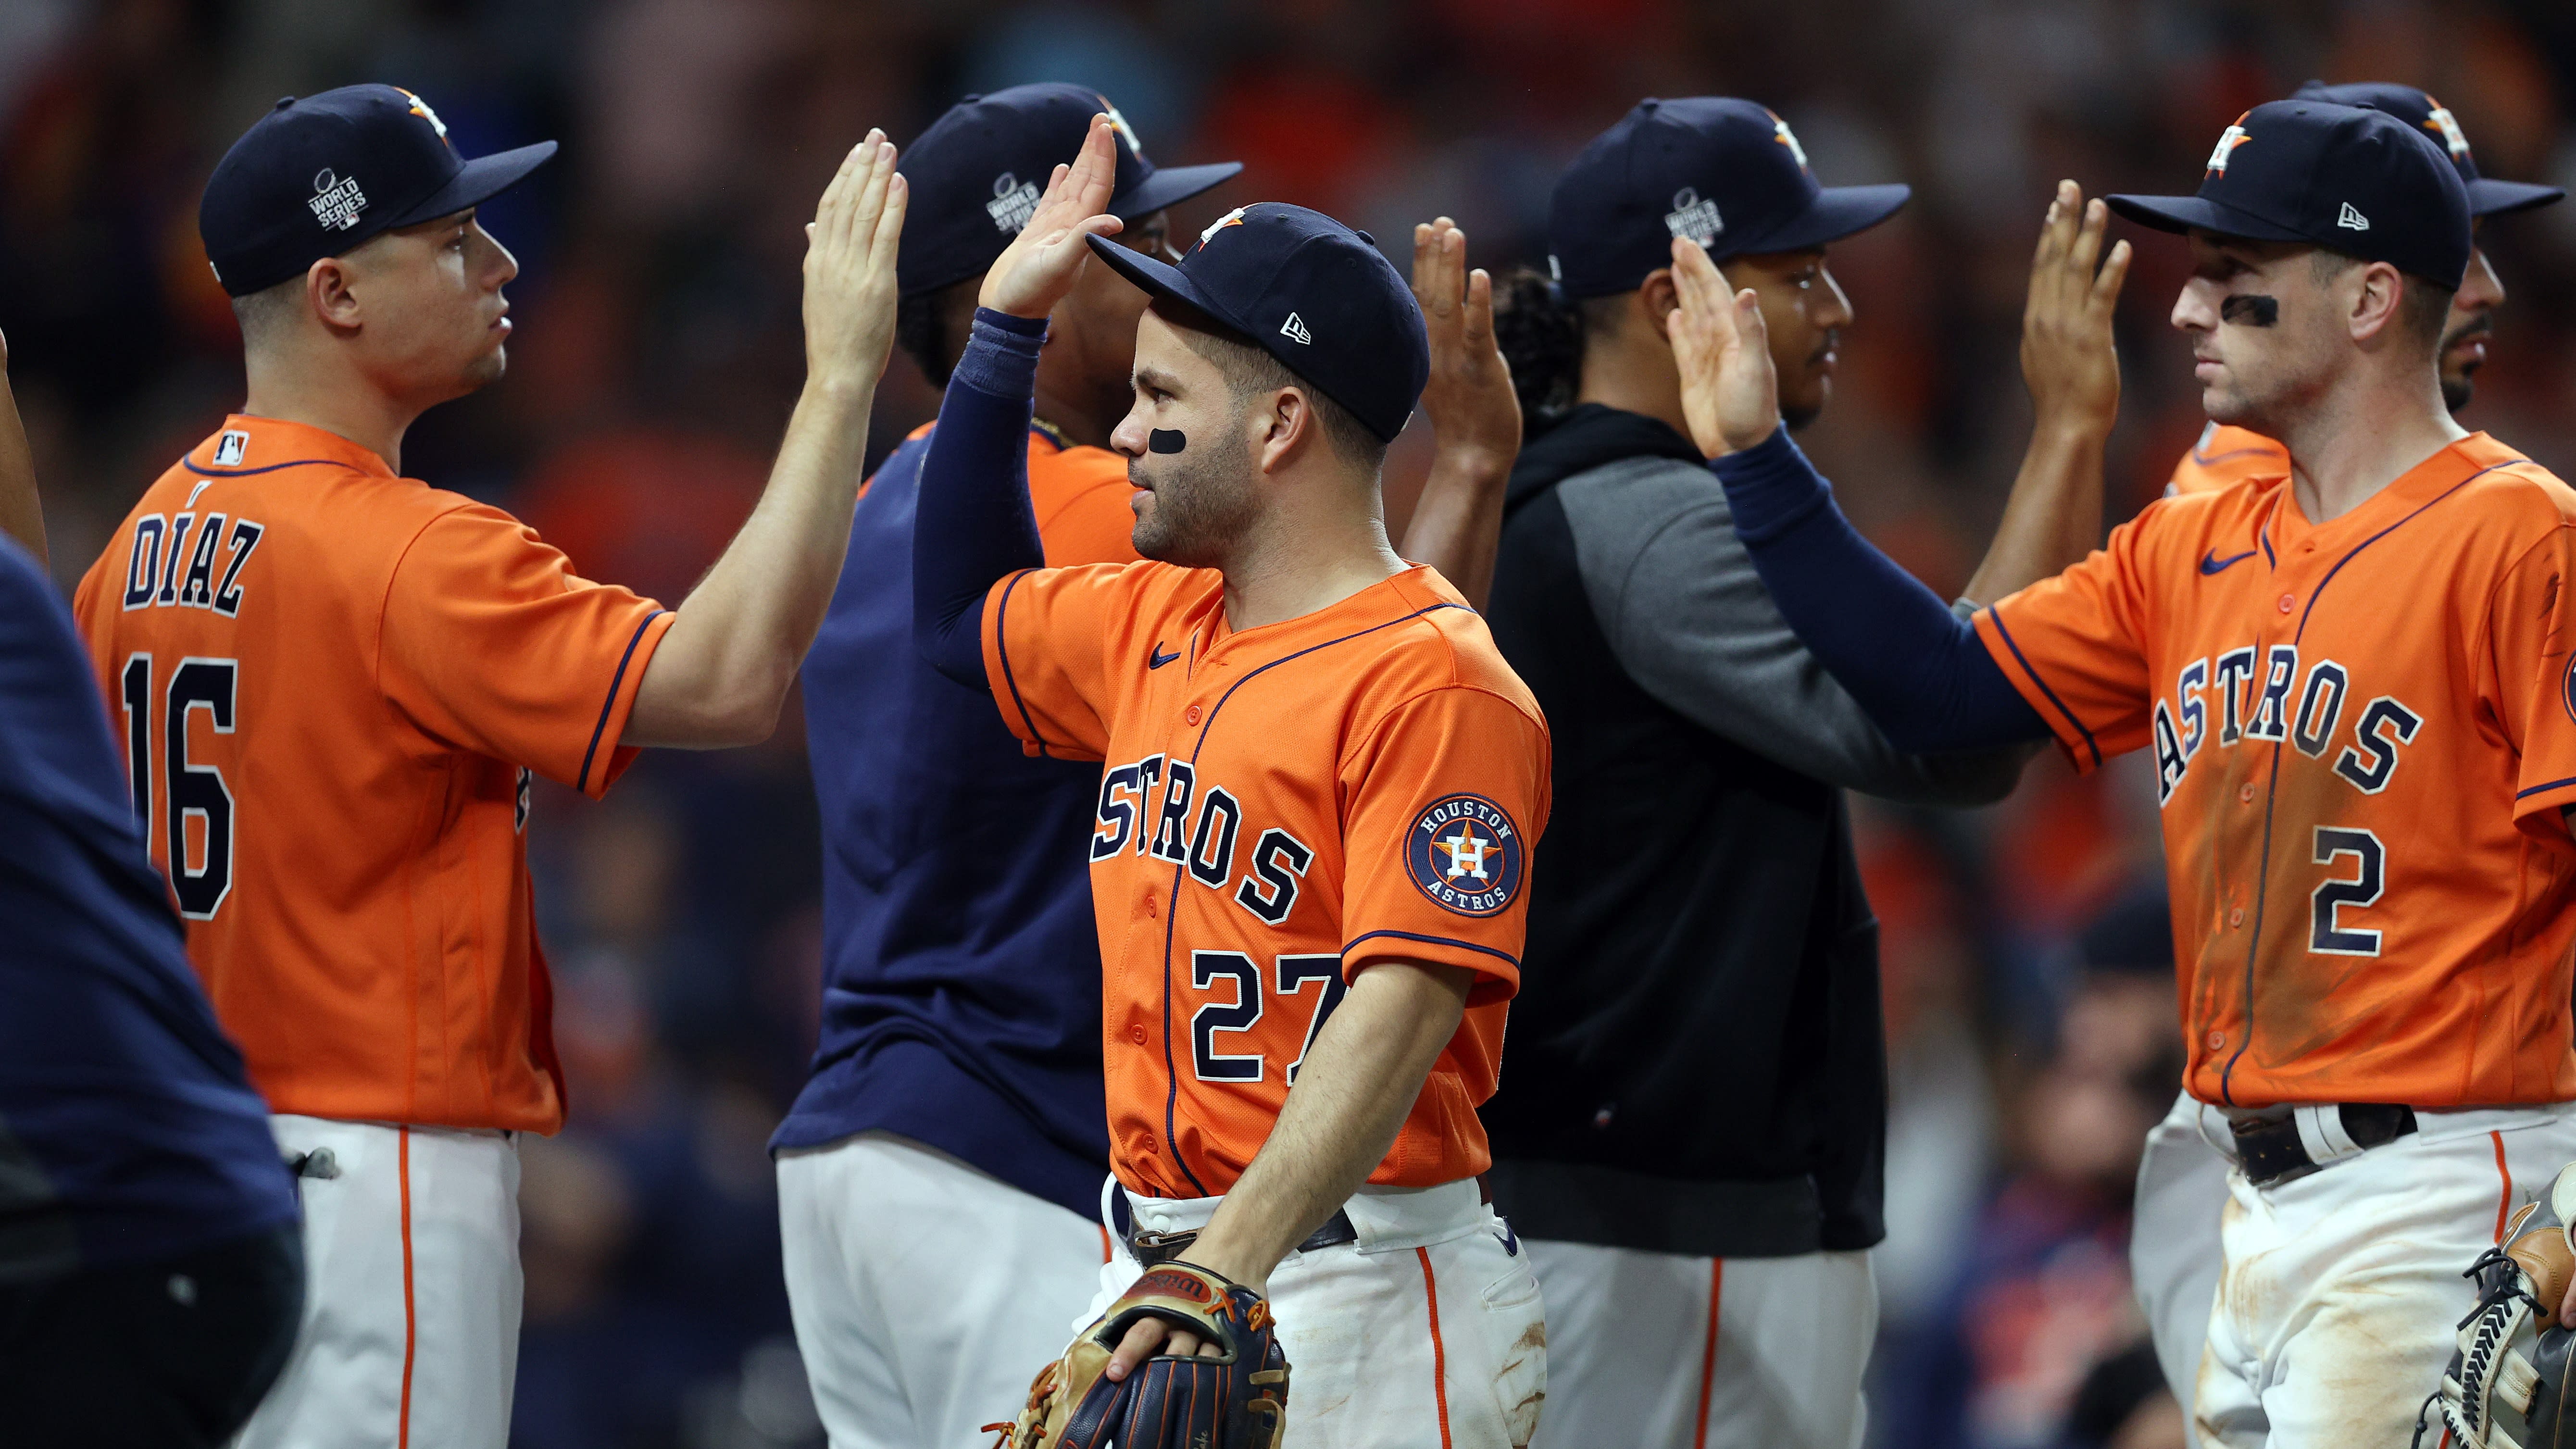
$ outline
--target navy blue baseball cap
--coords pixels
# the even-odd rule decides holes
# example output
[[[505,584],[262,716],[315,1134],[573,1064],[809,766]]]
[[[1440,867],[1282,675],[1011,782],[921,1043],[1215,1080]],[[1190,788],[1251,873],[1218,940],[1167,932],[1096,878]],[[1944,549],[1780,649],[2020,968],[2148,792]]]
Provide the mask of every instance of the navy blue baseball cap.
[[[1072,84],[1045,82],[967,98],[949,110],[904,151],[896,169],[909,181],[912,193],[898,257],[898,292],[908,296],[942,288],[986,271],[1019,232],[1036,208],[1055,165],[1069,163],[1080,151],[1094,114],[1108,114],[1117,140],[1117,168],[1109,211],[1131,223],[1206,191],[1239,174],[1241,162],[1158,168],[1146,156],[1132,127],[1100,92]]]
[[[2194,197],[2107,195],[2108,206],[2133,222],[2173,233],[2199,228],[2233,237],[2304,243],[2368,261],[2381,261],[2445,287],[2456,288],[2463,278],[2473,246],[2469,198],[2460,174],[2436,139],[2385,111],[2293,98],[2259,105],[2225,129],[2210,155],[2199,191]]]
[[[1390,441],[1403,429],[1429,378],[1429,348],[1425,323],[1409,285],[1368,236],[1316,211],[1286,203],[1262,203],[1236,209],[1209,227],[1178,265],[1167,264],[1098,236],[1086,238],[1098,257],[1154,297],[1185,303],[1269,354],[1344,408],[1380,439]]]
[[[2559,201],[2567,194],[2559,187],[2486,178],[2480,174],[2464,131],[2449,109],[2421,89],[2394,83],[2359,83],[2332,85],[2312,80],[2301,87],[2293,98],[2378,109],[2431,134],[2441,144],[2467,187],[2472,216],[2481,217],[2530,209]]]
[[[384,232],[445,216],[479,204],[525,178],[558,149],[551,140],[471,160],[458,156],[434,110],[416,95],[392,85],[364,84],[280,101],[229,148],[208,181],[198,214],[201,239],[219,282],[232,297],[254,293],[297,276],[321,258],[339,255]]]
[[[1883,222],[1908,201],[1911,188],[1900,184],[1821,188],[1797,139],[1782,118],[1756,102],[1724,97],[1645,100],[1584,148],[1554,187],[1548,230],[1551,272],[1567,294],[1581,299],[1636,290],[1654,270],[1670,266],[1674,238],[1696,240],[1721,262],[1740,255],[1809,250]]]

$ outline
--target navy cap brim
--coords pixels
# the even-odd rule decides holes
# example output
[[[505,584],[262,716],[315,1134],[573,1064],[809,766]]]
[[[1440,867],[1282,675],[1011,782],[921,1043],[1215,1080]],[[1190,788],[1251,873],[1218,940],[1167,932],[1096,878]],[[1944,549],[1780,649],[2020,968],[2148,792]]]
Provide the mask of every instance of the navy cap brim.
[[[1809,250],[1856,234],[1884,222],[1910,200],[1910,186],[1900,183],[1822,188],[1811,206],[1769,234],[1746,238],[1740,246],[1727,247],[1722,244],[1713,253],[1719,260],[1740,255]]]
[[[2487,178],[2481,178],[2466,183],[2472,215],[2482,217],[2531,209],[2557,202],[2567,195],[2560,187]]]
[[[557,153],[557,142],[548,140],[466,161],[453,179],[429,196],[384,222],[378,230],[391,230],[414,225],[474,207],[518,183]]]
[[[1214,301],[1179,268],[1098,235],[1085,237],[1095,255],[1118,273],[1153,297],[1177,300],[1204,313],[1241,336],[1261,345],[1256,329],[1222,305]]]
[[[2244,211],[2196,196],[2107,195],[2102,199],[2113,212],[2132,222],[2166,232],[2183,233],[2196,228],[2224,235],[2256,240],[2306,242],[2309,238],[2297,231],[2262,219]]]
[[[1136,221],[1203,193],[1240,174],[1244,163],[1227,162],[1158,168],[1124,194],[1113,198],[1108,209],[1123,220]]]

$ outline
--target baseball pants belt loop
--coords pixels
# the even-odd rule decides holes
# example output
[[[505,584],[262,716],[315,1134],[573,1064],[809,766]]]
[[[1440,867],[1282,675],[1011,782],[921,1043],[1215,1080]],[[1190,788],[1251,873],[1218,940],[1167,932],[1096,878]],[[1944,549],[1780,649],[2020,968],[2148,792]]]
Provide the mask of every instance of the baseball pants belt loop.
[[[1138,1263],[1148,1268],[1181,1258],[1199,1235],[1198,1229],[1180,1232],[1162,1233],[1135,1232],[1128,1239],[1128,1248]],[[1292,1251],[1300,1253],[1356,1242],[1358,1234],[1346,1211],[1337,1210],[1323,1225]]]
[[[2231,1123],[2237,1158],[2249,1181],[2259,1187],[2294,1179],[2417,1131],[2414,1109],[2402,1104],[2347,1103],[2300,1105],[2276,1120],[2240,1119]]]

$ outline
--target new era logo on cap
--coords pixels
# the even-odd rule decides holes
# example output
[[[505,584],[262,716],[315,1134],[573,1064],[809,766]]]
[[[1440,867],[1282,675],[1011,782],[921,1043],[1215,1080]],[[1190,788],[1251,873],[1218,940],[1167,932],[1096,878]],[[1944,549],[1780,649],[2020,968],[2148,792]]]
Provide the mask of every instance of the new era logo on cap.
[[[2341,206],[2337,223],[2338,227],[2359,231],[2367,231],[2370,226],[2369,220],[2349,202],[2343,202]]]
[[[1312,335],[1297,312],[1291,311],[1280,328],[1281,334],[1302,345],[1312,345]]]

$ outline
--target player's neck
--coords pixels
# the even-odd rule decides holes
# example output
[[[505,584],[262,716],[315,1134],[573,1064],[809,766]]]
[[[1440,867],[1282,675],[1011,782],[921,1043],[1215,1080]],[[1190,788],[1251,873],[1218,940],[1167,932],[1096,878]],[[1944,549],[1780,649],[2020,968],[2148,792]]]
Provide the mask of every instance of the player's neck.
[[[2276,434],[2290,451],[2294,496],[2310,523],[2321,525],[2352,511],[2436,453],[2467,435],[2444,406],[2436,382],[2428,376],[2394,379],[2361,375],[2347,378],[2299,415],[2282,421]]]
[[[401,472],[401,445],[408,427],[422,409],[392,398],[344,366],[318,368],[293,357],[254,357],[246,359],[248,387],[242,410],[247,415],[299,423],[332,433],[375,452],[396,475]]]
[[[1255,524],[1222,567],[1228,628],[1240,632],[1316,612],[1385,580],[1408,567],[1388,542],[1380,509],[1345,507],[1329,509],[1277,509]]]
[[[1664,421],[1686,439],[1691,436],[1687,417],[1683,409],[1679,379],[1669,348],[1658,336],[1655,349],[1631,349],[1621,346],[1599,346],[1586,349],[1577,396],[1578,404],[1594,403]]]

